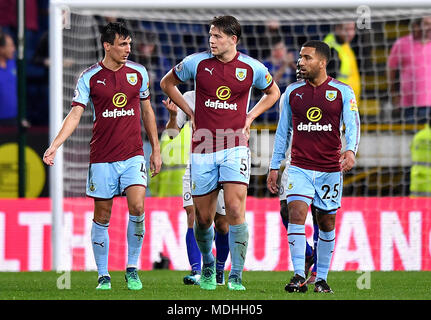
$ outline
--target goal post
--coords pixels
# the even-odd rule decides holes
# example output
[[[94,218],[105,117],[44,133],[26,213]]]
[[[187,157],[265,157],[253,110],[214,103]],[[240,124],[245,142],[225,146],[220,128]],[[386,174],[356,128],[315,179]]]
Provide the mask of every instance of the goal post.
[[[362,171],[346,178],[349,194],[354,196],[359,194],[367,196],[406,195],[403,184],[400,191],[395,187],[400,171],[410,163],[405,154],[411,134],[417,127],[404,124],[393,124],[388,119],[388,91],[384,74],[384,60],[394,39],[387,36],[391,31],[393,37],[399,37],[406,30],[404,22],[410,18],[431,15],[429,0],[361,0],[342,1],[330,0],[313,0],[298,2],[279,0],[258,1],[254,0],[239,1],[225,0],[203,2],[194,0],[177,1],[173,0],[145,1],[127,0],[50,0],[49,48],[50,60],[49,136],[51,142],[59,130],[70,105],[71,97],[79,72],[101,59],[102,48],[96,39],[99,25],[95,16],[114,16],[139,22],[139,28],[131,32],[147,32],[156,33],[160,53],[165,55],[171,67],[191,52],[201,50],[207,41],[205,32],[195,30],[191,39],[187,37],[194,24],[205,26],[212,17],[221,14],[233,14],[245,26],[243,46],[250,55],[261,60],[270,49],[261,30],[261,26],[271,19],[279,20],[283,29],[282,36],[286,38],[291,34],[292,48],[296,49],[301,39],[309,37],[320,38],[336,23],[348,19],[363,23],[364,28],[371,27],[373,23],[379,23],[379,30],[363,35],[362,40],[370,42],[357,44],[362,51],[371,50],[373,54],[363,53],[361,70],[362,98],[364,105],[360,106],[362,122],[367,131],[362,137],[364,144],[371,143],[374,147],[360,149],[361,157],[357,159]],[[85,193],[85,176],[88,166],[85,156],[89,150],[88,144],[91,133],[91,117],[86,110],[81,124],[69,142],[58,150],[54,165],[50,169],[50,195],[52,203],[52,270],[64,270],[67,266],[63,238],[65,197],[78,197]],[[262,115],[262,119],[254,125],[259,130],[274,130],[277,124],[274,120]],[[266,195],[261,185],[263,180],[262,175],[252,181],[253,195],[261,197]],[[396,139],[398,142],[393,151],[401,153],[399,157],[378,148],[378,144],[385,144]],[[70,68],[67,60],[72,57],[76,63]],[[162,68],[157,64],[156,83]],[[271,149],[259,156],[269,158]],[[160,122],[167,120],[161,116]],[[379,167],[385,168],[379,173]],[[360,179],[366,181],[359,184]],[[155,96],[164,94],[159,92]]]

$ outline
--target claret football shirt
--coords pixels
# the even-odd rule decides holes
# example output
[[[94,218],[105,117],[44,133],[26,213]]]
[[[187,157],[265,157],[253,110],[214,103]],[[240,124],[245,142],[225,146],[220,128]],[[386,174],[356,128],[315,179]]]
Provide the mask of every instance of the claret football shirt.
[[[90,163],[112,162],[125,160],[137,155],[143,155],[143,143],[141,133],[141,121],[140,100],[149,99],[149,80],[147,71],[142,65],[128,61],[119,70],[115,71],[108,69],[100,62],[83,71],[78,80],[72,103],[72,106],[81,106],[85,108],[89,105],[93,113],[93,133],[90,145]]]
[[[269,88],[273,83],[272,77],[265,66],[258,61],[244,54],[238,52],[232,60],[226,63],[220,61],[209,52],[201,52],[189,56],[173,68],[174,75],[182,82],[193,79],[195,83],[195,129],[193,133],[192,148],[192,153],[209,153],[238,146],[248,146],[247,140],[242,132],[249,108],[252,87],[262,90]]]
[[[281,113],[276,133],[273,155],[271,162],[271,169],[279,169],[291,140],[291,165],[297,166],[304,169],[326,172],[333,172],[340,171],[340,165],[339,161],[342,146],[341,133],[343,122],[345,126],[346,150],[351,150],[356,154],[360,138],[360,123],[358,109],[353,91],[348,85],[329,77],[324,83],[317,87],[312,86],[309,82],[304,80],[293,83],[285,91],[283,103],[284,107]]]

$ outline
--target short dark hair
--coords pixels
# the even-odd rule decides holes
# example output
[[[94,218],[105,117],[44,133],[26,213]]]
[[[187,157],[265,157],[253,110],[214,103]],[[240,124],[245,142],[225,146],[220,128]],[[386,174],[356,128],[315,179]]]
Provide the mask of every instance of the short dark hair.
[[[115,41],[116,34],[118,34],[120,38],[124,38],[125,39],[131,36],[130,32],[123,23],[119,22],[111,22],[106,25],[103,29],[102,27],[100,40],[103,47],[104,42],[107,42],[111,44],[114,44],[114,39]]]
[[[210,24],[211,25],[218,28],[224,33],[230,36],[236,35],[238,42],[241,36],[241,26],[237,19],[236,18],[232,16],[226,15],[227,16],[222,16],[214,17]]]
[[[310,40],[308,41],[301,46],[304,47],[311,47],[316,49],[316,53],[317,53],[323,57],[326,61],[327,63],[329,62],[331,58],[331,54],[330,47],[325,42],[318,40]]]

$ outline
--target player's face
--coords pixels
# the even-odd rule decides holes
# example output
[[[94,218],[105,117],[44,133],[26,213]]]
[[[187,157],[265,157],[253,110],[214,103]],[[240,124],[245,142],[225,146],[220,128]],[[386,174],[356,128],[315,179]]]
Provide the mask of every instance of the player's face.
[[[326,67],[324,59],[320,55],[316,53],[316,49],[311,47],[302,47],[300,53],[298,63],[300,70],[300,74],[301,78],[311,80],[317,78],[320,73],[322,69]]]
[[[209,33],[209,42],[211,53],[215,56],[223,56],[228,53],[232,52],[236,47],[236,36],[230,36],[221,31],[220,29],[211,25]]]
[[[105,47],[106,54],[116,63],[119,64],[125,64],[129,55],[131,51],[131,38],[129,37],[125,38],[121,37],[121,39],[117,33],[113,44],[110,44],[106,42],[104,43]]]

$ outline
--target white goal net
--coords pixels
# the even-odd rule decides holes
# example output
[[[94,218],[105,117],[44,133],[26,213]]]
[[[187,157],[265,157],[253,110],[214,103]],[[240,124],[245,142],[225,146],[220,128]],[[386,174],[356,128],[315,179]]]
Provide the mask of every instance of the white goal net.
[[[159,133],[163,131],[169,116],[161,101],[166,98],[159,86],[160,78],[186,56],[193,53],[208,50],[208,23],[215,16],[227,14],[237,17],[241,24],[243,33],[240,43],[239,50],[265,63],[273,63],[277,54],[274,49],[280,42],[285,46],[289,56],[295,63],[301,44],[310,39],[323,39],[335,30],[336,25],[348,21],[355,22],[355,36],[350,45],[356,56],[360,79],[359,109],[361,116],[361,140],[356,167],[345,176],[343,196],[362,197],[408,196],[411,163],[409,146],[413,136],[425,124],[406,121],[393,106],[391,91],[387,75],[387,59],[395,41],[411,32],[411,22],[420,18],[431,15],[431,7],[417,7],[409,8],[360,7],[332,8],[323,6],[311,8],[253,8],[207,9],[151,9],[137,1],[136,8],[122,9],[121,1],[115,9],[68,7],[62,38],[63,65],[61,74],[63,86],[62,117],[67,116],[78,76],[84,69],[103,58],[103,52],[99,39],[99,28],[109,21],[123,21],[133,33],[131,59],[144,65],[149,72],[152,105],[155,111]],[[63,184],[63,196],[69,208],[80,204],[73,199],[85,197],[85,187],[89,156],[89,143],[92,132],[92,115],[89,107],[85,112],[78,129],[64,145]],[[279,112],[277,104],[254,122],[255,140],[251,141],[252,153],[255,157],[251,162],[258,170],[251,176],[249,196],[260,198],[271,197],[266,188],[266,173],[271,155],[273,137],[277,124]],[[295,78],[294,68],[286,67],[286,72],[278,82],[282,92]],[[193,83],[187,83],[180,86],[182,92],[192,89]],[[251,105],[260,98],[260,92],[253,92]],[[148,159],[148,143],[144,142]],[[395,86],[399,86],[399,80],[395,80]],[[122,246],[119,251],[125,250]]]

